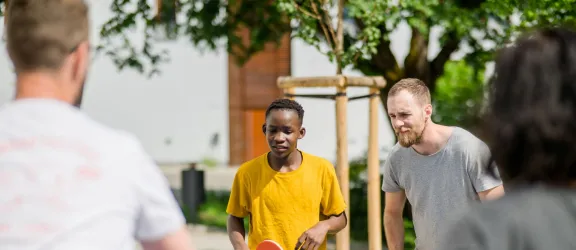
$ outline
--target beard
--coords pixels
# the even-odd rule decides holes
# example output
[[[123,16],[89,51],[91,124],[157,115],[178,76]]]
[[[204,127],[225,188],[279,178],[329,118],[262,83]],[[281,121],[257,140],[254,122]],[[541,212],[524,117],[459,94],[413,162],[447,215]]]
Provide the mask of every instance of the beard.
[[[405,133],[401,133],[397,131],[396,130],[396,134],[398,141],[398,143],[402,146],[407,148],[413,145],[420,143],[422,138],[422,134],[418,135],[415,131],[410,131]]]
[[[397,137],[398,141],[399,144],[404,147],[407,148],[420,143],[422,140],[422,136],[427,124],[427,118],[424,122],[423,128],[419,134],[414,130],[409,131],[401,134],[399,128],[397,131],[395,128],[395,133]]]
[[[74,106],[78,108],[80,108],[82,103],[84,90],[85,87],[86,77],[85,77],[82,83],[82,85],[79,92],[77,97],[76,98],[74,102]]]

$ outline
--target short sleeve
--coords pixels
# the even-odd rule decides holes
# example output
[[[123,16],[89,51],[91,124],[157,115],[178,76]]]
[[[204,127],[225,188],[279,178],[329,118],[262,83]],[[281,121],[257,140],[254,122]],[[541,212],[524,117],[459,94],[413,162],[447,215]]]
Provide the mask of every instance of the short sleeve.
[[[383,177],[382,190],[385,192],[398,192],[403,190],[403,189],[399,184],[397,177],[393,171],[390,157],[388,157],[384,164]]]
[[[180,230],[186,223],[183,213],[170,188],[168,181],[160,169],[146,153],[140,143],[137,143],[134,153],[124,157],[134,157],[130,161],[134,166],[137,173],[136,187],[139,206],[135,231],[135,236],[138,240],[145,241],[152,241],[159,240],[170,234]]]
[[[480,141],[478,148],[472,148],[469,154],[469,164],[468,168],[469,176],[476,192],[480,192],[488,190],[496,187],[502,185],[498,170],[495,164],[492,160],[491,154],[490,150],[487,145]]]
[[[323,180],[323,186],[321,203],[322,215],[328,216],[339,215],[344,212],[346,208],[346,204],[344,200],[342,192],[338,181],[334,166],[328,162],[326,168]]]
[[[249,212],[248,208],[249,200],[249,194],[245,180],[244,172],[239,169],[235,175],[227,207],[226,212],[234,217],[243,218],[247,216]]]

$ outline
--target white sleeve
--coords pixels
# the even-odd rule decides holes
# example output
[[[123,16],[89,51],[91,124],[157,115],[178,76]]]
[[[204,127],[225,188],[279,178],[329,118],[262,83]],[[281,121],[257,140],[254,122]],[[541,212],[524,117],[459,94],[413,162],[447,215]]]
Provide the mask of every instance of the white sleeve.
[[[168,235],[175,232],[183,227],[186,223],[183,213],[170,188],[168,181],[160,169],[151,158],[147,154],[144,149],[138,141],[136,141],[133,153],[128,156],[131,164],[135,164],[132,168],[135,172],[135,185],[139,206],[136,223],[135,234],[136,239],[142,241],[150,241],[159,240]]]

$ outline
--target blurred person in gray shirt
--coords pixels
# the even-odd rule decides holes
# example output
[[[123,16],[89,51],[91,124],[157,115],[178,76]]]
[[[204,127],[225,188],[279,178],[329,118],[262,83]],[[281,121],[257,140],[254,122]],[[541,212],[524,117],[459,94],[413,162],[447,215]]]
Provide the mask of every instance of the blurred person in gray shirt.
[[[499,172],[506,186],[507,194],[501,199],[476,206],[455,221],[447,231],[443,233],[443,240],[438,250],[474,249],[491,250],[517,250],[530,249],[563,250],[576,249],[576,32],[565,29],[555,28],[541,30],[525,35],[499,53],[496,62],[495,77],[492,81],[485,130],[493,156],[499,168]]]

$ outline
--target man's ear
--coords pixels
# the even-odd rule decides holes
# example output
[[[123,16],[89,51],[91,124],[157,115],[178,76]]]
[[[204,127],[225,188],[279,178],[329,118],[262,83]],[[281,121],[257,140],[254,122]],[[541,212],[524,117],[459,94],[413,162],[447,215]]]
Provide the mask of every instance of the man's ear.
[[[429,117],[430,119],[433,111],[433,108],[431,104],[427,104],[424,109],[425,115],[425,117],[429,119]]]
[[[86,77],[90,56],[90,49],[89,45],[87,41],[85,41],[78,45],[72,54],[74,62],[73,63],[73,75],[74,81],[80,84],[83,84]]]
[[[304,137],[306,133],[306,129],[303,127],[301,127],[300,132],[300,136],[299,134],[298,139],[300,139],[304,138]]]
[[[262,126],[262,131],[265,135],[266,133],[266,124],[265,122]]]

